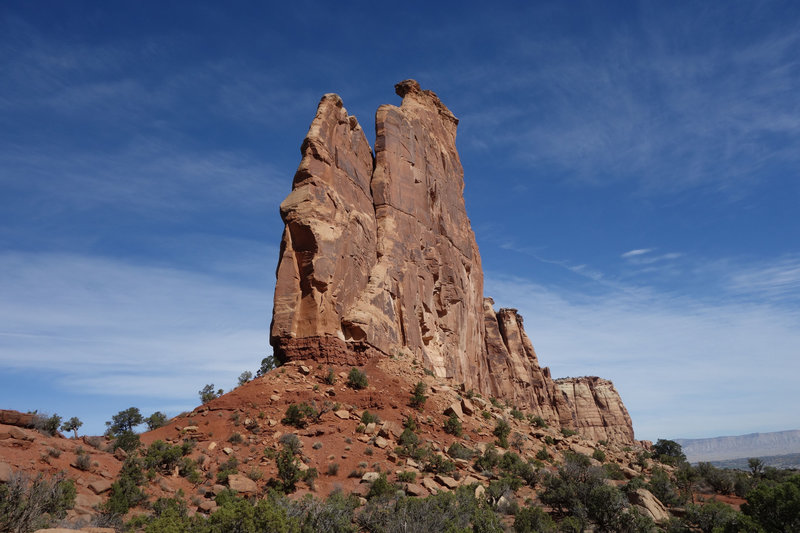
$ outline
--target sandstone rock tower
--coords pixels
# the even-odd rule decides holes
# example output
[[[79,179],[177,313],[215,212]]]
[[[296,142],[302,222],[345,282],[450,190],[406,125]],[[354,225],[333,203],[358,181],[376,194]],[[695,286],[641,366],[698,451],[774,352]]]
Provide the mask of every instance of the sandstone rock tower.
[[[463,171],[455,145],[457,119],[433,92],[422,90],[416,81],[405,80],[394,87],[403,100],[400,107],[384,105],[377,110],[375,156],[356,118],[348,115],[339,96],[329,93],[322,98],[301,150],[303,155],[289,195],[280,206],[285,228],[281,244],[270,341],[279,360],[310,359],[343,364],[359,364],[371,357],[410,352],[438,376],[452,378],[482,393],[512,400],[556,425],[573,427],[590,437],[630,442],[634,439],[630,418],[611,382],[597,378],[582,378],[562,383],[552,380],[549,369],[540,367],[532,345],[515,310],[494,311],[492,300],[483,296],[483,276],[478,248],[467,216],[463,196]]]

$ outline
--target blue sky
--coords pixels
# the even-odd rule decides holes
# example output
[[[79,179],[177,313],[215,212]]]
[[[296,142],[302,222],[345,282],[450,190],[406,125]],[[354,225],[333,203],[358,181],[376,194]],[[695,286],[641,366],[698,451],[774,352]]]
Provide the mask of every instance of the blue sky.
[[[381,103],[400,103],[392,85],[410,77],[436,92],[461,121],[457,140],[465,172],[467,208],[482,252],[487,292],[500,307],[518,307],[541,360],[557,376],[600,375],[614,381],[632,415],[637,438],[690,438],[798,428],[796,389],[800,366],[800,179],[800,5],[794,2],[509,2],[495,7],[483,2],[326,3],[208,2],[5,2],[0,5],[0,364],[0,407],[80,416],[88,433],[100,433],[112,414],[131,406],[173,415],[197,405],[197,391],[208,382],[229,390],[243,370],[255,370],[268,349],[268,327],[282,225],[278,212],[300,158],[299,147],[322,94],[336,91],[374,139],[374,111]]]

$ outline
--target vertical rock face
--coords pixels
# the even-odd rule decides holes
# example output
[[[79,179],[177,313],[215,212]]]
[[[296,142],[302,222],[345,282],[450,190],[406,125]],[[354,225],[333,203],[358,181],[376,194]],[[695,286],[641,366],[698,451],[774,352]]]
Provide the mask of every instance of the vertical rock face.
[[[548,368],[540,368],[535,351],[522,326],[522,319],[515,310],[503,309],[495,313],[492,300],[483,298],[483,278],[480,256],[463,201],[463,172],[455,144],[457,120],[432,91],[423,91],[415,81],[409,79],[394,86],[403,100],[401,106],[383,105],[376,111],[375,158],[356,118],[348,115],[338,95],[324,95],[301,149],[303,157],[294,179],[292,191],[280,206],[285,225],[277,274],[271,340],[276,355],[281,361],[301,358],[356,365],[378,355],[413,354],[438,376],[452,378],[483,393],[504,398],[529,409],[552,424],[579,428],[588,435],[633,440],[630,419],[602,415],[617,404],[625,411],[612,385],[605,393],[593,396],[569,394],[552,380]],[[575,402],[594,397],[606,402],[592,411],[587,404],[578,414]],[[619,421],[627,427],[609,432],[602,424]]]
[[[575,428],[587,437],[597,440],[603,439],[620,442],[632,442],[634,438],[631,419],[612,382],[598,377],[582,377],[580,378],[563,378],[555,381],[556,386],[573,406],[572,423],[567,425]]]

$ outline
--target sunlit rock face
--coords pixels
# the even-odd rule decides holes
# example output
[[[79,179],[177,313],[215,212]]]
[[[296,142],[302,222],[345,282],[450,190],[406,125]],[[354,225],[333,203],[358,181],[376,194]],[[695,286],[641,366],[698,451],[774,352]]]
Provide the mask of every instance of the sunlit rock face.
[[[360,364],[373,356],[412,354],[437,376],[451,378],[483,394],[503,398],[553,424],[575,427],[591,437],[631,441],[633,436],[630,420],[615,415],[626,410],[612,386],[600,396],[577,395],[556,385],[547,368],[541,368],[516,310],[493,311],[493,300],[484,298],[480,255],[465,207],[463,171],[455,144],[458,120],[432,91],[422,90],[417,82],[409,79],[394,86],[402,101],[401,106],[381,105],[376,114],[376,138],[374,155],[357,120],[348,114],[337,94],[324,95],[301,148],[302,158],[291,192],[281,205],[281,215],[285,224],[278,267],[270,341],[279,360],[310,359],[339,364]],[[575,402],[594,397],[605,403],[578,411]],[[623,428],[606,425],[612,423],[628,424]]]

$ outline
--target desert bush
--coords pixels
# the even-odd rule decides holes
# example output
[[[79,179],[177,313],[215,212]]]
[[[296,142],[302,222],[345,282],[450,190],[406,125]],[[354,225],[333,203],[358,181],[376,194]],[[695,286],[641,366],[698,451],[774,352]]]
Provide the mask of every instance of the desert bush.
[[[274,356],[268,356],[263,358],[260,364],[260,366],[256,373],[256,377],[260,377],[264,375],[277,366],[278,362]]]
[[[327,468],[327,475],[332,476],[338,475],[339,469],[339,464],[337,463],[330,463]]]
[[[606,460],[606,455],[604,451],[598,448],[597,448],[592,452],[592,457],[596,460],[602,463]]]
[[[304,428],[312,421],[316,420],[318,413],[313,407],[304,402],[298,405],[293,403],[289,405],[285,413],[285,417],[281,421],[282,424],[293,426],[299,428]]]
[[[527,417],[528,420],[532,426],[542,428],[546,428],[549,426],[546,422],[541,416],[529,414]]]
[[[87,453],[83,452],[76,455],[75,466],[78,469],[82,471],[89,471],[91,468],[91,456]]]
[[[167,416],[163,413],[159,411],[156,411],[147,418],[145,422],[149,430],[154,430],[164,426],[167,421]]]
[[[525,416],[523,412],[522,412],[515,407],[511,409],[510,413],[513,418],[521,421],[525,419]]]
[[[619,465],[615,463],[606,463],[602,465],[608,479],[617,480],[623,480],[627,478]]]
[[[377,479],[371,484],[369,491],[365,497],[368,501],[374,498],[381,498],[387,496],[393,496],[400,488],[396,485],[389,482],[385,473],[381,473]]]
[[[217,481],[221,484],[226,484],[230,475],[238,473],[238,461],[235,457],[231,456],[228,460],[220,465],[217,471],[216,477]]]
[[[33,423],[33,428],[46,435],[55,436],[57,433],[61,424],[62,417],[56,414],[49,416],[34,412]]]
[[[224,393],[223,389],[219,389],[215,391],[214,384],[207,384],[198,392],[201,402],[201,403],[205,404],[216,398],[221,397]]]
[[[63,474],[59,474],[51,478],[47,478],[40,474],[34,478],[19,472],[13,472],[7,483],[0,483],[0,531],[7,532],[28,532],[48,527],[56,520],[64,518],[67,510],[73,507],[76,495],[76,490],[73,482],[65,478]]]
[[[399,497],[387,500],[378,498],[369,501],[357,518],[358,525],[365,531],[385,532],[416,531],[434,532],[445,531],[454,532],[499,533],[503,531],[499,518],[488,506],[485,502],[481,502],[476,499],[472,487],[460,487],[455,492],[443,492],[424,498]]]
[[[417,382],[412,391],[412,395],[409,404],[412,407],[416,409],[421,410],[424,406],[428,397],[425,395],[426,389],[426,384],[421,381]]]
[[[278,470],[278,476],[280,483],[280,487],[283,492],[289,493],[294,491],[296,487],[296,483],[301,480],[302,474],[297,462],[297,459],[290,449],[284,447],[278,454],[276,458],[276,462]]]
[[[84,423],[77,417],[72,417],[61,425],[61,431],[72,431],[74,435],[74,439],[78,437],[77,431]]]
[[[134,456],[130,456],[124,461],[117,479],[113,482],[109,498],[101,507],[102,511],[107,514],[122,516],[126,514],[130,508],[135,507],[146,500],[146,494],[140,489],[140,485],[144,482],[144,473],[145,467],[142,460]]]
[[[334,385],[336,381],[336,375],[333,369],[329,367],[326,375],[324,379],[324,382],[328,385]]]
[[[498,438],[498,445],[503,448],[508,448],[508,436],[511,430],[511,428],[507,421],[503,419],[497,419],[495,427],[493,431],[493,435]]]
[[[424,467],[424,470],[429,472],[441,474],[446,474],[455,471],[455,463],[447,459],[443,456],[437,453],[435,453],[430,455]]]
[[[351,388],[358,390],[366,388],[368,385],[368,381],[367,377],[365,373],[356,368],[351,368],[351,369],[348,375],[347,385]]]
[[[551,455],[548,453],[545,447],[542,447],[536,454],[535,456],[537,460],[544,461],[548,461],[552,459]]]
[[[562,436],[567,437],[577,435],[578,431],[568,428],[562,428],[560,432],[561,432]]]
[[[775,481],[770,479],[762,480],[747,496],[747,502],[741,506],[743,513],[755,521],[768,532],[795,531],[800,531],[800,475],[787,472],[783,481]],[[774,473],[765,471],[766,476]]]
[[[454,442],[448,449],[447,452],[449,456],[455,459],[461,459],[470,460],[475,456],[476,452],[463,445],[458,442]]]
[[[398,481],[402,482],[411,483],[415,482],[416,478],[416,472],[412,471],[402,471],[398,473]]]
[[[554,521],[541,507],[532,506],[520,508],[515,517],[513,526],[516,533],[557,533],[558,529]]]
[[[238,386],[241,386],[247,383],[252,380],[254,374],[250,371],[243,371],[238,378],[237,381]]]
[[[475,463],[476,468],[481,471],[491,471],[500,463],[500,456],[497,452],[494,446],[490,444],[486,446],[483,454],[476,458]]]
[[[375,414],[371,413],[366,409],[362,414],[360,419],[361,423],[367,425],[371,423],[380,423],[380,418]]]
[[[680,444],[674,441],[665,439],[659,439],[653,446],[653,453],[654,457],[664,464],[675,465],[680,462],[686,462],[686,457]]]
[[[240,433],[236,432],[233,432],[228,439],[228,442],[235,444],[239,444],[243,442],[244,438],[243,437]]]
[[[463,428],[461,422],[458,417],[455,413],[451,413],[445,423],[443,428],[446,433],[459,437],[463,434]]]
[[[297,435],[293,433],[288,433],[283,435],[279,438],[279,442],[284,449],[288,449],[293,455],[299,454],[303,446],[303,443]]]

